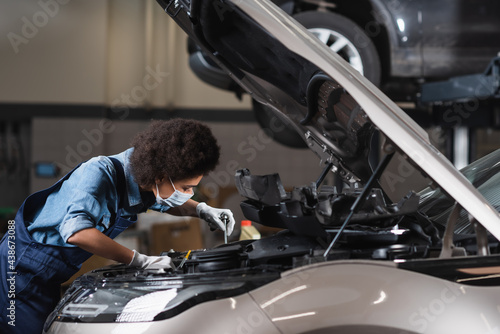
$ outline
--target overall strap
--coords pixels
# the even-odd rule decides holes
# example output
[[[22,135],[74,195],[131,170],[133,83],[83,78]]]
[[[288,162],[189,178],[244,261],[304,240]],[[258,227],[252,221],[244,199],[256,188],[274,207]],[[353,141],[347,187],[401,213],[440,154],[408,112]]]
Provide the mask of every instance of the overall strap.
[[[127,197],[126,188],[126,181],[122,164],[117,159],[109,157],[115,167],[116,173],[116,187],[118,195],[119,202],[119,206],[117,212],[115,213],[112,212],[112,218],[113,224],[105,231],[103,233],[112,239],[113,239],[131,225],[137,221],[137,216],[135,215],[128,218],[122,218],[121,213],[125,206]]]
[[[117,190],[119,201],[119,209],[124,207],[125,203],[126,193],[125,188],[126,190],[126,181],[123,167],[119,160],[115,158],[111,157],[109,157],[115,168],[117,179],[116,177]]]

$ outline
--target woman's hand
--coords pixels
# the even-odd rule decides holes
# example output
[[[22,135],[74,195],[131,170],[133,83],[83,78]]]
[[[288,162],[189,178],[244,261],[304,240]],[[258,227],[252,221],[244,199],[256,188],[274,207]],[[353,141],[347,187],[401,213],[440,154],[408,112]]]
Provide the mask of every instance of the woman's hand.
[[[228,236],[232,233],[234,228],[235,222],[232,212],[228,209],[222,209],[214,208],[210,206],[203,202],[201,202],[196,206],[196,210],[198,217],[204,220],[208,223],[211,228],[216,228],[221,230],[226,231]],[[223,216],[225,216],[228,218],[227,227],[227,232],[226,227],[223,221]]]
[[[138,267],[145,269],[167,269],[172,267],[171,263],[171,259],[168,255],[166,256],[148,256],[140,253],[133,249],[134,255],[132,261],[127,265]]]

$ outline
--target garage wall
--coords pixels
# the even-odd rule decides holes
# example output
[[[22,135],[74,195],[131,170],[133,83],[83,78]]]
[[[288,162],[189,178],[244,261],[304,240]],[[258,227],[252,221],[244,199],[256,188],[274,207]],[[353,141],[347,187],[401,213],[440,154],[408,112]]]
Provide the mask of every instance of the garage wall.
[[[0,103],[46,103],[115,105],[120,103],[135,107],[223,108],[248,108],[248,101],[242,104],[230,94],[204,84],[193,75],[187,66],[186,37],[183,33],[154,0],[19,0],[15,1],[1,1],[0,6],[0,31],[3,36],[0,40],[0,88]]]
[[[114,111],[137,109],[144,110],[145,117],[137,113],[125,119],[148,119],[150,109],[163,110],[162,118],[167,118],[170,110],[201,109],[210,111],[250,109],[249,97],[243,102],[238,101],[233,94],[219,90],[203,83],[190,70],[187,63],[186,36],[154,0],[17,0],[0,2],[0,142],[14,143],[10,128],[22,127],[23,170],[18,173],[6,175],[7,165],[0,163],[0,207],[17,208],[31,191],[50,185],[53,180],[33,178],[33,161],[64,161],[68,152],[65,147],[76,147],[83,135],[81,130],[98,128],[100,119],[91,119],[104,115],[108,106]],[[129,140],[117,135],[120,131],[127,132],[127,126],[123,125],[99,145],[93,146],[90,155],[113,152],[114,142],[129,144]],[[54,118],[46,119],[41,128],[31,117],[46,117],[47,115],[71,118],[77,116],[83,119],[69,119],[63,123]],[[14,161],[1,151],[0,159]],[[135,133],[135,126],[129,131]]]
[[[74,1],[64,5],[54,1],[52,6],[39,6],[42,2],[23,0],[19,1],[2,1],[0,8],[0,30],[3,36],[0,40],[1,63],[0,94],[0,102],[64,103],[86,102],[84,103],[101,103],[105,98],[106,78],[107,26],[108,6],[105,1]]]

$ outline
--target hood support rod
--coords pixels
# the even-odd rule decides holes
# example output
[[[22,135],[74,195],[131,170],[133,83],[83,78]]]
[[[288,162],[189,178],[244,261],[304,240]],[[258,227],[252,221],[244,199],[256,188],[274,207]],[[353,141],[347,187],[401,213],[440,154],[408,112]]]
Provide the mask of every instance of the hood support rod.
[[[363,204],[369,192],[372,188],[383,172],[394,155],[394,151],[384,156],[384,157],[375,170],[366,184],[361,193],[351,207],[350,212],[348,216],[345,220],[343,224],[338,231],[330,244],[323,255],[324,258],[326,259],[329,253],[341,235],[357,209]]]
[[[334,165],[333,162],[328,162],[326,166],[322,172],[322,173],[316,182],[316,188],[317,190],[325,178],[329,171]]]

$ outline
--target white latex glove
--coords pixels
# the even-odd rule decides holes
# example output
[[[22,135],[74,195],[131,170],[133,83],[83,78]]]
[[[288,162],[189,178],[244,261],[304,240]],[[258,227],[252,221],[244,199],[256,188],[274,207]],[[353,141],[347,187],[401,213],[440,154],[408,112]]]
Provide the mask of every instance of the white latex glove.
[[[225,223],[221,220],[220,215],[225,214],[229,219],[227,226],[227,232],[228,237],[232,233],[234,228],[235,222],[232,212],[228,209],[222,209],[214,208],[210,206],[203,202],[201,202],[196,206],[196,211],[199,217],[207,222],[211,228],[219,229],[225,232]]]
[[[128,264],[131,266],[139,267],[143,269],[159,269],[163,268],[166,269],[171,268],[171,258],[168,256],[148,256],[140,253],[133,249],[134,255],[132,261]]]

